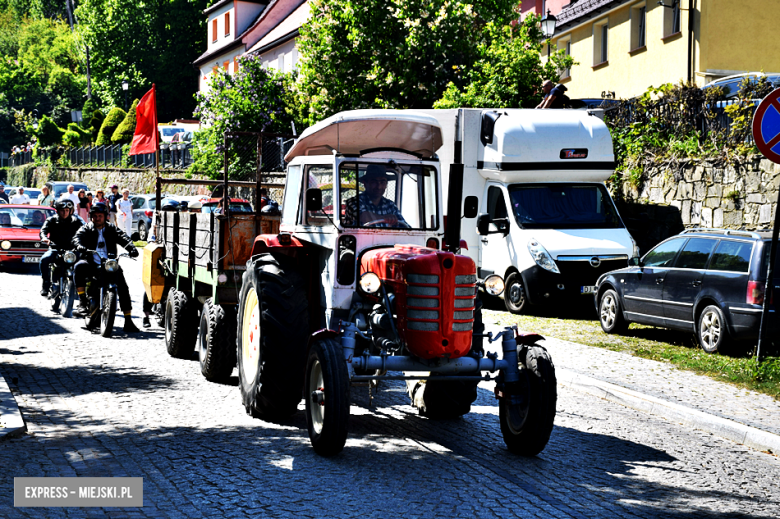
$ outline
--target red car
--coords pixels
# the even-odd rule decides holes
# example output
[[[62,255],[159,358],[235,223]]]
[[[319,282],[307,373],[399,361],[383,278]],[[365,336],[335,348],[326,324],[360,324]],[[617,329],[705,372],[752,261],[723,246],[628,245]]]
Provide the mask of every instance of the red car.
[[[41,257],[49,247],[40,241],[40,230],[46,219],[57,214],[53,208],[42,206],[20,205],[0,205],[0,265],[9,262],[39,263]]]
[[[235,198],[230,198],[230,209],[231,213],[253,213],[254,211],[249,201],[245,199]],[[201,213],[214,213],[221,199],[217,198],[202,201]]]

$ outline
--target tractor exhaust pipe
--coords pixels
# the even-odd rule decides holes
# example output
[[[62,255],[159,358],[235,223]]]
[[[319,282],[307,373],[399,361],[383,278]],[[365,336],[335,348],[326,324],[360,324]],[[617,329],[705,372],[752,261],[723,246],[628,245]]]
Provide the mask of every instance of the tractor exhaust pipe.
[[[462,162],[462,110],[458,110],[456,121],[453,164],[451,164],[449,174],[449,179],[445,236],[446,248],[449,252],[460,253],[461,222],[462,210],[464,166]]]

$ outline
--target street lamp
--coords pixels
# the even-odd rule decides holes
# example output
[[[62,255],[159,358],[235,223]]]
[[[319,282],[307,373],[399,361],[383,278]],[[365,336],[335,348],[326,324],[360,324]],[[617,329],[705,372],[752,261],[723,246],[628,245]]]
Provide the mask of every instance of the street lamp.
[[[127,93],[129,86],[129,84],[125,79],[122,83],[122,88],[124,92],[124,107],[126,111],[128,109],[127,100]]]
[[[548,8],[545,18],[544,16],[541,20],[541,29],[545,38],[545,39],[549,40],[554,35],[557,22],[557,18],[552,14]],[[548,40],[548,62],[550,55],[550,43]]]

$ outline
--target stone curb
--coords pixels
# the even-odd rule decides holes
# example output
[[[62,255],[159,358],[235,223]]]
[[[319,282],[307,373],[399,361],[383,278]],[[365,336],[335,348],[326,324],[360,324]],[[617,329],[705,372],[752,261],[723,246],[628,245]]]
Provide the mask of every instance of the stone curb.
[[[0,375],[0,441],[6,438],[18,437],[28,430],[22,417],[15,399],[3,377]]]
[[[772,433],[665,400],[647,395],[607,382],[600,380],[569,370],[560,368],[556,370],[558,384],[628,407],[716,435],[757,450],[780,454],[780,436]]]

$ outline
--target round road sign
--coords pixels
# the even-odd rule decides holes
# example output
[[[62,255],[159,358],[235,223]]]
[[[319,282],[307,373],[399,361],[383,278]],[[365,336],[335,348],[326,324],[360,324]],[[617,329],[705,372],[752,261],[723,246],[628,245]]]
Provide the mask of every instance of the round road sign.
[[[755,113],[752,127],[752,131],[755,142],[760,152],[768,159],[776,163],[780,163],[780,88],[773,91],[762,100]]]

